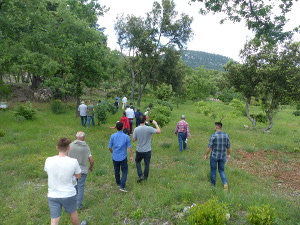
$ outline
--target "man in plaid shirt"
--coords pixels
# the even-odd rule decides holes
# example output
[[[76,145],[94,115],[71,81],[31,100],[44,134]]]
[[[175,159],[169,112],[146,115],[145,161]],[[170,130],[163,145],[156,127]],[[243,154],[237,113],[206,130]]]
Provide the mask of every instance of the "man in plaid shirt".
[[[187,122],[185,120],[185,115],[183,115],[182,114],[181,119],[177,124],[175,131],[175,133],[178,137],[179,147],[179,151],[182,152],[182,147],[184,151],[185,150],[187,149],[187,140],[190,136],[189,126]]]
[[[230,158],[230,140],[228,134],[222,131],[222,123],[220,122],[216,122],[215,125],[215,133],[211,135],[205,157],[204,157],[207,161],[209,153],[211,152],[210,159],[210,174],[211,182],[215,187],[216,183],[216,174],[217,166],[225,190],[228,190],[228,183],[226,177],[226,175],[224,169],[226,161]]]

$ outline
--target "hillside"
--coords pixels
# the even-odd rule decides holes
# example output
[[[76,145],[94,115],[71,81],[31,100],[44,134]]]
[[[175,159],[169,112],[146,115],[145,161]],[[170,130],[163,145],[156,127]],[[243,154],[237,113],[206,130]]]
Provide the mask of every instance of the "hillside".
[[[200,51],[185,50],[182,54],[182,59],[186,64],[188,66],[194,69],[198,67],[202,67],[203,66],[208,69],[211,69],[224,71],[223,67],[231,58],[224,56],[216,54],[213,54],[205,52]]]

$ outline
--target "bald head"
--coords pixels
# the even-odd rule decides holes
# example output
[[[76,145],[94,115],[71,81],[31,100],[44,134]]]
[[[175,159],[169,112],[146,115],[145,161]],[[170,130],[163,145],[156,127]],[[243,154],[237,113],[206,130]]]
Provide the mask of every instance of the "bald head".
[[[78,132],[77,132],[76,136],[77,140],[79,140],[83,141],[85,138],[85,133],[81,131],[80,131]]]

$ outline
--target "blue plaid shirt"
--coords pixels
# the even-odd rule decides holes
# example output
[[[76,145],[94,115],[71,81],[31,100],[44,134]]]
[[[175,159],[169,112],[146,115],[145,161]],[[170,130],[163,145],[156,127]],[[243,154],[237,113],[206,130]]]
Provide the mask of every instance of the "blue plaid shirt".
[[[215,158],[216,159],[225,159],[226,157],[226,152],[227,148],[230,148],[230,140],[228,134],[222,131],[216,131],[215,133],[211,135],[209,142],[208,147],[212,149],[211,153],[211,157]]]

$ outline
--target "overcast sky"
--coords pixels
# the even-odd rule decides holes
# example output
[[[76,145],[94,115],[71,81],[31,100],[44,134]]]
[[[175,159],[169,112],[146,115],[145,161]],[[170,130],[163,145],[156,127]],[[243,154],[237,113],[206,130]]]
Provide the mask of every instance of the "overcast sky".
[[[249,39],[253,36],[251,32],[247,30],[243,23],[234,23],[227,21],[223,24],[219,24],[220,19],[225,17],[219,14],[215,15],[209,15],[203,16],[198,13],[201,4],[197,2],[189,5],[187,0],[175,0],[176,7],[175,9],[180,14],[184,12],[195,19],[192,24],[192,28],[194,33],[194,38],[188,43],[187,48],[189,50],[196,50],[223,55],[239,61],[239,52],[243,47],[247,39]],[[104,16],[99,18],[99,25],[106,28],[105,34],[108,36],[108,45],[112,50],[116,49],[119,50],[116,40],[116,36],[113,28],[118,14],[124,13],[125,16],[131,14],[144,17],[146,12],[150,12],[151,11],[154,0],[100,0],[100,4],[109,7],[110,9]],[[295,26],[300,23],[300,2],[295,2],[294,5],[293,10],[288,16],[291,21],[287,26]],[[299,35],[296,40],[299,41]]]

